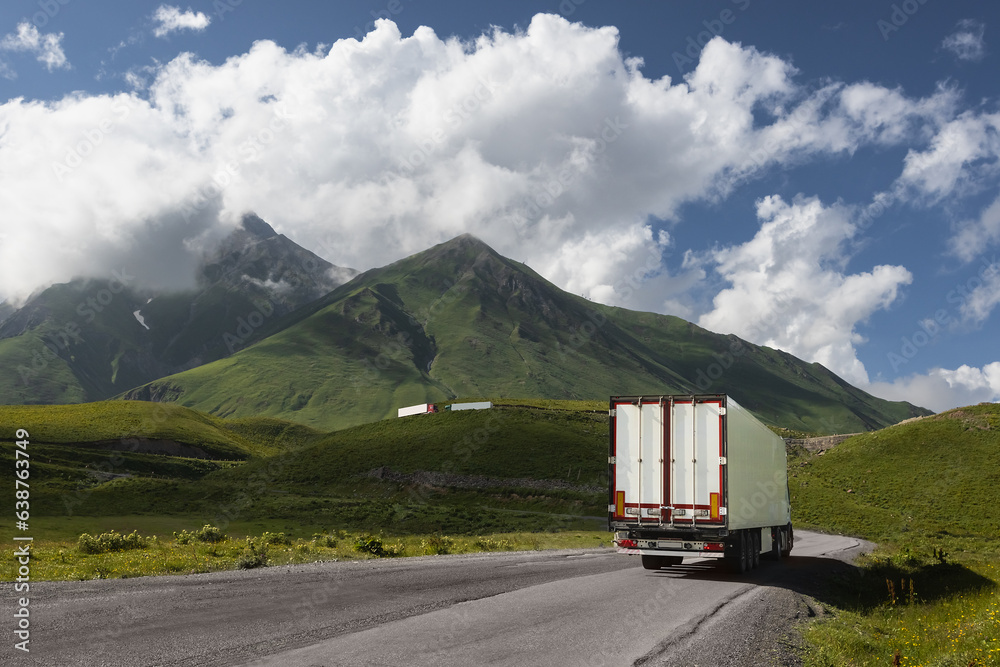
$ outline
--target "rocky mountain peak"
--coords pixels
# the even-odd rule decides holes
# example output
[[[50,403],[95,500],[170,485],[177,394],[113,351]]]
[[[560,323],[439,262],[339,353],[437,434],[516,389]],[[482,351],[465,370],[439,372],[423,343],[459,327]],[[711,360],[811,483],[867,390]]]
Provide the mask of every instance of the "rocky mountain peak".
[[[244,215],[241,221],[241,226],[243,230],[260,239],[266,239],[278,236],[278,233],[266,222],[254,213],[251,212]]]

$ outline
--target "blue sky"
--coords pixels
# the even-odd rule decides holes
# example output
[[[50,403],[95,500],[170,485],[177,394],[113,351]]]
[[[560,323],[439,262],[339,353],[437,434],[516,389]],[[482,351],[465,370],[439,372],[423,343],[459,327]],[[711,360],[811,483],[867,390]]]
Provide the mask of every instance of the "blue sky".
[[[252,209],[293,239],[339,265],[371,269],[468,230],[567,289],[596,301],[671,314],[821,363],[874,394],[939,409],[1000,398],[1000,124],[997,40],[1000,6],[987,2],[927,0],[810,3],[754,0],[643,2],[561,1],[468,3],[409,0],[268,3],[261,0],[219,0],[177,4],[38,0],[5,2],[0,12],[0,295],[17,302],[39,286],[124,268],[147,286],[183,287],[198,254]]]

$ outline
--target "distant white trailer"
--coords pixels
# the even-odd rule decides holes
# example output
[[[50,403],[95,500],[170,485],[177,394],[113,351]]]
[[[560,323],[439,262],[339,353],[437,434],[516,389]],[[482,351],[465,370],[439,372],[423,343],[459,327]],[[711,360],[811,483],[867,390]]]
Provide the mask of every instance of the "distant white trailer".
[[[492,402],[471,402],[469,403],[458,403],[449,405],[446,409],[453,411],[466,410],[479,410],[492,408]]]
[[[425,404],[427,403],[397,409],[399,418],[412,415],[432,413],[437,412],[436,407],[432,404]]]

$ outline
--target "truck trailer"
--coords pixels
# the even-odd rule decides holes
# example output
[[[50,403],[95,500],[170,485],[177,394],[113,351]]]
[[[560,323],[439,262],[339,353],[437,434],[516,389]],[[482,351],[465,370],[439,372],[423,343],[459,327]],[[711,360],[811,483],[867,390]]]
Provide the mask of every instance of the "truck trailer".
[[[790,516],[785,442],[725,393],[692,395],[620,396],[610,398],[609,489],[609,526],[619,553],[641,556],[642,567],[654,570],[681,563],[684,557],[724,559],[730,570],[741,573],[758,566],[761,556],[777,559],[788,556],[795,541]]]

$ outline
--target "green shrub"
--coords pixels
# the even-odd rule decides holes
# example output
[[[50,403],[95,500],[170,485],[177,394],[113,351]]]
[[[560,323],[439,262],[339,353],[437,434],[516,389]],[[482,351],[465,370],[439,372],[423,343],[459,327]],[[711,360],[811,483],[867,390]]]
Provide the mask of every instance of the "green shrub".
[[[223,533],[222,530],[212,525],[206,524],[201,529],[191,532],[185,530],[173,533],[174,537],[178,544],[188,544],[193,541],[197,541],[209,543],[215,543],[227,540],[228,536]]]
[[[512,549],[512,543],[509,539],[486,537],[479,537],[476,542],[476,546],[483,551],[508,551]]]
[[[118,534],[115,530],[95,536],[85,533],[81,534],[78,539],[78,548],[81,553],[88,554],[96,554],[137,549],[146,549],[155,541],[155,537],[142,537],[136,530],[127,535]]]
[[[425,539],[421,540],[421,549],[426,554],[438,555],[451,553],[454,546],[454,539],[450,537],[441,535],[433,535]]]
[[[373,536],[362,534],[356,538],[354,545],[354,550],[363,553],[369,553],[377,557],[393,557],[403,555],[404,547],[400,542],[392,545],[386,545],[380,536]]]
[[[320,533],[316,533],[311,537],[314,544],[321,547],[336,548],[338,544],[338,540],[332,535]]]
[[[252,539],[247,538],[247,546],[238,558],[236,564],[238,569],[251,569],[268,566],[268,559],[267,546],[263,543],[259,548],[255,545]]]
[[[284,532],[274,533],[266,531],[259,537],[261,544],[266,545],[291,545],[292,541],[290,537],[286,536]]]

